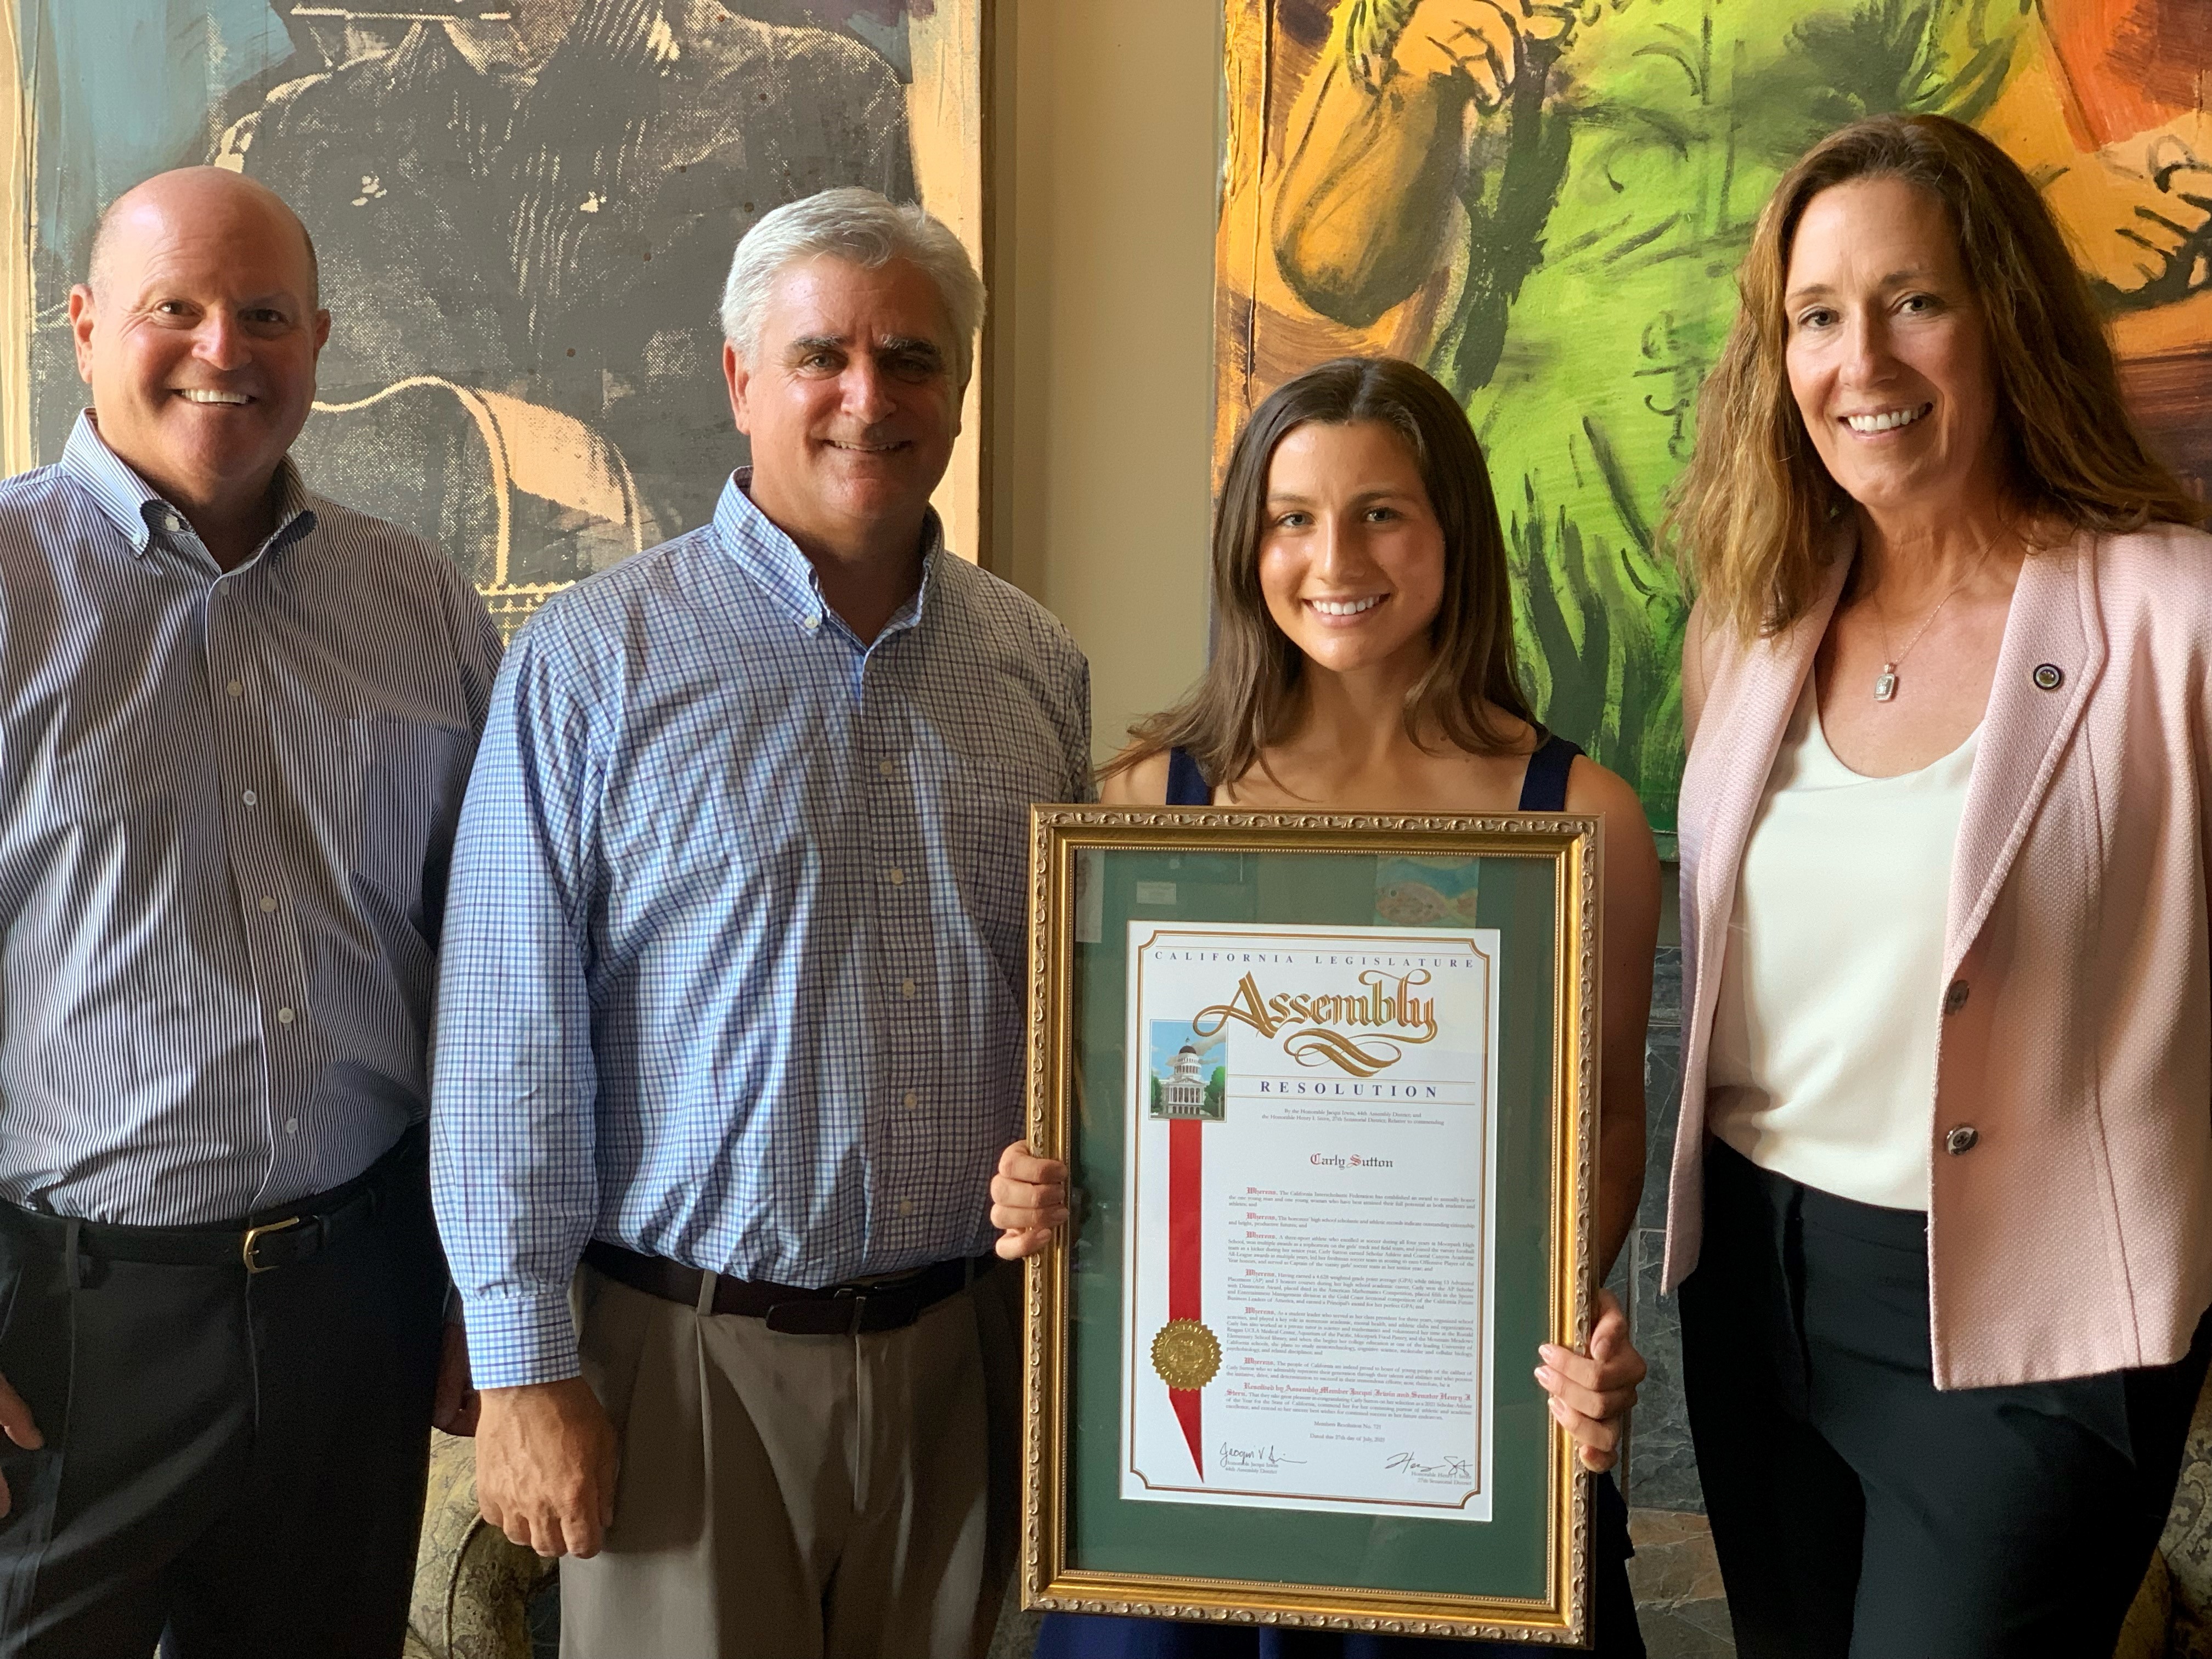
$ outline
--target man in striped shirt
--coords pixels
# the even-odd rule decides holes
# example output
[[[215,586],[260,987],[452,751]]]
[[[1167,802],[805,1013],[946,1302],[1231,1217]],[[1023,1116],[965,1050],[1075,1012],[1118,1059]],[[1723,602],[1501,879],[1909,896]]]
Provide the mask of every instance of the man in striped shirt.
[[[307,492],[286,456],[307,414],[327,322],[305,232],[280,200],[237,175],[203,167],[154,178],[110,207],[70,312],[92,404],[58,463],[0,483],[0,1236],[1,1653],[7,1659],[137,1659],[165,1633],[175,1659],[398,1655],[403,1641],[440,1356],[444,1269],[428,1211],[426,1038],[450,844],[499,649],[482,604],[432,546]],[[456,1349],[446,1420],[464,1429]]]
[[[502,670],[460,830],[439,1005],[434,1183],[484,1404],[477,1443],[479,1500],[507,1535],[562,1561],[563,1651],[606,1659],[951,1659],[983,1651],[1010,1566],[1017,1446],[1018,1273],[994,1272],[985,1194],[998,1151],[1018,1133],[1023,1068],[1027,805],[1082,795],[1088,773],[1088,668],[1062,629],[1036,603],[947,550],[928,500],[949,459],[984,296],[958,240],[919,210],[846,188],[769,213],[740,242],[724,296],[725,372],[754,465],[727,481],[711,523],[556,597],[524,629]]]

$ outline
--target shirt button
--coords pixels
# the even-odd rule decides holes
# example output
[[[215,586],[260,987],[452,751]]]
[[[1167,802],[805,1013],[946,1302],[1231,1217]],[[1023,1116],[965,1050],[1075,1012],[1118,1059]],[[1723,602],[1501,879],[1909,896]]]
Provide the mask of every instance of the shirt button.
[[[235,678],[228,682],[226,689],[229,696],[234,698],[241,696],[243,690],[242,683]]]
[[[295,1011],[289,1007],[282,1007],[277,1012],[277,1018],[280,1024],[289,1026],[294,1023],[296,1018]]]
[[[903,1105],[909,1109],[918,1108],[920,1102],[919,1092],[909,1090],[903,1095]]]
[[[277,901],[272,896],[264,896],[258,901],[259,908],[265,914],[275,912],[277,908]]]
[[[914,1200],[901,1200],[897,1206],[898,1213],[902,1217],[911,1216],[915,1209]]]
[[[249,789],[243,792],[240,798],[243,804],[250,807],[258,805],[258,796],[255,791]]]
[[[893,762],[885,758],[878,763],[878,770],[880,775],[886,779],[892,778],[896,773],[896,768]]]
[[[1970,989],[1966,981],[1962,979],[1953,981],[1946,991],[1942,1005],[1945,1014],[1956,1014],[1966,1006],[1969,998]]]
[[[887,872],[887,880],[894,886],[902,885],[905,878],[902,870],[895,866],[889,869]]]
[[[916,983],[911,977],[902,981],[899,988],[902,994],[905,998],[910,1000],[915,997],[917,994]]]
[[[1962,1155],[1973,1148],[1978,1139],[1978,1130],[1971,1125],[1959,1125],[1949,1129],[1943,1139],[1946,1152],[1954,1156]]]
[[[298,1130],[298,1121],[295,1118],[286,1120],[284,1126],[284,1131],[287,1135],[295,1135]]]

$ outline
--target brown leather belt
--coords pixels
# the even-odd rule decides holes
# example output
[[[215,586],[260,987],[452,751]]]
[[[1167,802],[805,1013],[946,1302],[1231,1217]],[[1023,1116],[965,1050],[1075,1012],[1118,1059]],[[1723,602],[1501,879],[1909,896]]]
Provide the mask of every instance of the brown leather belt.
[[[812,1289],[716,1276],[711,1305],[713,1313],[762,1318],[769,1330],[793,1334],[843,1335],[893,1330],[910,1326],[926,1310],[964,1289],[997,1265],[995,1255],[939,1262],[898,1277]],[[594,1239],[585,1247],[583,1261],[613,1281],[672,1302],[698,1307],[705,1275],[701,1270]]]

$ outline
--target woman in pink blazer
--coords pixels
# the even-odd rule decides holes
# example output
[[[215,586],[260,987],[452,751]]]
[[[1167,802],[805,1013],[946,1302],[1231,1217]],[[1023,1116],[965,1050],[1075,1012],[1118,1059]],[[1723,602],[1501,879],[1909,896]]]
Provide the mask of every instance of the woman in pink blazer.
[[[2121,404],[2113,356],[2063,240],[2031,182],[1991,143],[1947,118],[1916,115],[1863,121],[1826,139],[1786,175],[1764,213],[1741,276],[1742,311],[1701,402],[1698,450],[1672,517],[1700,589],[1683,663],[1691,750],[1681,798],[1682,897],[1691,1000],[1666,1277],[1680,1291],[1691,1423],[1741,1655],[1796,1659],[2107,1654],[2160,1530],[2212,1339],[2212,539],[2193,527],[2203,510],[2141,444]]]

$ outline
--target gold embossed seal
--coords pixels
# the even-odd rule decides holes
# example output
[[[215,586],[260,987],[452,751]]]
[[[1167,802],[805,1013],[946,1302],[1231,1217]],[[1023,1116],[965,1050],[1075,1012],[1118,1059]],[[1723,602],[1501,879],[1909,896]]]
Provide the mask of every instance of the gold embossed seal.
[[[1156,1334],[1152,1347],[1152,1359],[1156,1372],[1170,1389],[1201,1389],[1212,1381],[1220,1367],[1221,1352],[1218,1338],[1200,1321],[1180,1318],[1167,1324]]]

